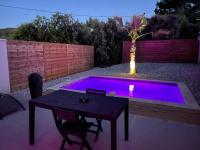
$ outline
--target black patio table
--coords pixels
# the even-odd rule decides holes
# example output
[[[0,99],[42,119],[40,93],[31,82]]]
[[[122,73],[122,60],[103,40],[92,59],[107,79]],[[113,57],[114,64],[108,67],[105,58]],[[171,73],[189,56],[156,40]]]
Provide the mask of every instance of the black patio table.
[[[117,119],[123,110],[124,110],[124,125],[125,139],[127,142],[128,138],[128,100],[127,98],[123,98],[107,96],[95,95],[91,94],[87,94],[87,96],[90,99],[86,102],[81,102],[79,98],[86,95],[85,93],[81,93],[63,90],[59,90],[50,94],[33,99],[29,101],[29,141],[32,146],[34,144],[35,116],[35,106],[47,109],[51,109],[55,107],[59,107],[65,109],[70,109],[89,116],[96,118],[101,118],[104,120],[109,120],[111,123],[111,150],[116,150],[117,148],[117,136],[116,131],[117,123],[116,125]]]

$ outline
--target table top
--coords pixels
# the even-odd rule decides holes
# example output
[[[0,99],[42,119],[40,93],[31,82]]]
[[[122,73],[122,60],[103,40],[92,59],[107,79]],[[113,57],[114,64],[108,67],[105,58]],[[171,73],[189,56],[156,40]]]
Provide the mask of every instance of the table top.
[[[29,104],[32,104],[36,106],[45,108],[50,109],[54,107],[59,107],[65,109],[69,109],[80,112],[86,113],[92,116],[96,116],[100,117],[104,119],[110,119],[117,118],[126,106],[128,106],[128,98],[113,97],[109,96],[105,96],[90,94],[81,93],[63,90],[59,90],[54,92],[47,95],[30,100]],[[80,99],[82,96],[86,96],[90,99],[86,102],[81,102]]]

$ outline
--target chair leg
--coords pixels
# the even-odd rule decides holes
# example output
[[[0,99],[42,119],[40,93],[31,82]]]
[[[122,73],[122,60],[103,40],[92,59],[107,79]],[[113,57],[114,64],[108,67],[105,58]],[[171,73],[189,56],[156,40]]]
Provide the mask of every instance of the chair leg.
[[[96,142],[98,138],[99,134],[99,129],[100,131],[99,127],[96,132],[95,141]]]
[[[97,129],[95,139],[95,143],[97,140],[99,135],[99,131],[103,132],[103,129],[101,124],[102,120],[101,118],[97,118],[96,120],[97,122]]]
[[[60,150],[64,150],[65,142],[66,142],[66,138],[63,138],[62,145],[61,143]]]
[[[98,125],[98,129],[99,128],[102,133],[103,131],[103,129],[101,124],[102,120],[101,118],[97,118],[96,120]]]
[[[85,122],[86,122],[86,121],[85,117],[81,115],[80,121]]]
[[[80,146],[80,150],[83,150],[84,145],[83,142],[82,142]]]
[[[92,150],[91,146],[90,145],[85,138],[86,137],[81,137],[83,142],[83,145],[87,147],[88,150]]]
[[[66,140],[68,144],[71,145],[75,142],[71,140],[67,137],[69,136],[65,136],[65,142]]]

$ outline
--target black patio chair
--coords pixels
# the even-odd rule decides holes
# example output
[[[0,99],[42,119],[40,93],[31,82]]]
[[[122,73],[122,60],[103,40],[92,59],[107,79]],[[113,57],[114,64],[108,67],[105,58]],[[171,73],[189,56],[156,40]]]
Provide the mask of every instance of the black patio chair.
[[[31,97],[32,99],[42,96],[42,91],[43,85],[42,76],[40,74],[36,73],[31,73],[28,78],[29,86]]]
[[[25,111],[26,110],[24,106],[23,107],[22,103],[12,96],[8,94],[2,93],[0,93],[0,120],[2,120],[5,115],[6,117],[6,115],[17,111],[21,109]]]
[[[70,110],[66,110],[58,108],[54,108],[53,111],[53,115],[55,120],[56,126],[58,130],[61,134],[63,136],[63,140],[61,146],[60,145],[60,150],[63,150],[66,142],[71,145],[73,144],[77,144],[80,145],[80,148],[82,150],[84,146],[85,147],[89,150],[93,150],[92,149],[87,140],[86,141],[87,132],[89,132],[89,128],[94,124],[91,122],[81,122],[79,119],[79,114],[76,112]],[[73,141],[67,136],[72,135],[78,137],[83,141],[81,142]]]
[[[103,132],[103,129],[101,124],[102,122],[102,118],[96,118],[96,122],[98,123],[93,125],[97,127],[97,130],[95,132],[96,134],[95,141],[97,141],[99,135],[99,131]],[[106,91],[105,90],[101,90],[88,88],[86,90],[87,95],[88,94],[94,94],[99,95],[106,96]],[[84,121],[86,121],[85,117],[87,117],[87,115],[83,115],[85,116],[81,116],[81,120]]]

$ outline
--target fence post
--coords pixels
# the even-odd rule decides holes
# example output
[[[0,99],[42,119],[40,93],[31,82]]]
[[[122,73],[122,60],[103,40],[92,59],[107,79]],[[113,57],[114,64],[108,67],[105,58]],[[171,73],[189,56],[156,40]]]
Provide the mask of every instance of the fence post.
[[[199,45],[198,58],[198,62],[200,65],[200,31],[199,33],[198,39],[199,41]]]
[[[9,74],[8,61],[7,46],[7,40],[3,39],[0,39],[0,94],[1,92],[6,93],[10,93],[10,85]]]

